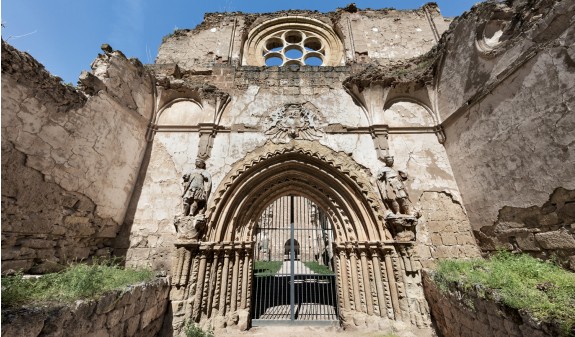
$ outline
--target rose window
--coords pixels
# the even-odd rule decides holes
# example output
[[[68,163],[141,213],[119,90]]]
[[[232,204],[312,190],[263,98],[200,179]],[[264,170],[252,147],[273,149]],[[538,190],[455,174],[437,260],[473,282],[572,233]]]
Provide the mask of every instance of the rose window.
[[[343,64],[343,46],[340,39],[330,26],[323,22],[315,19],[299,17],[283,17],[270,20],[255,27],[251,30],[245,43],[242,64],[257,66],[287,66],[291,65],[324,66],[337,66]]]
[[[295,30],[287,30],[276,33],[266,40],[263,46],[262,51],[266,66],[281,66],[294,64],[299,65],[319,66],[323,65],[325,53],[324,43],[320,37],[312,33]]]

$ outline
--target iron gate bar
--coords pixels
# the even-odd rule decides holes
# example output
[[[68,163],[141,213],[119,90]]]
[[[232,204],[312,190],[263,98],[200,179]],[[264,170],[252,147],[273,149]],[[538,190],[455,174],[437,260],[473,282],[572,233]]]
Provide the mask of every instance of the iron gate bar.
[[[294,325],[338,325],[338,303],[333,262],[332,243],[333,237],[331,225],[324,212],[308,199],[300,196],[289,195],[277,199],[265,208],[258,222],[256,234],[257,245],[254,254],[254,261],[268,261],[258,267],[254,264],[254,288],[252,294],[252,326],[281,324]],[[274,269],[279,265],[279,269]]]
[[[290,306],[290,317],[291,321],[295,321],[295,315],[294,311],[295,305],[295,286],[294,269],[295,263],[294,256],[295,252],[294,239],[294,197],[292,194],[290,197],[290,247]]]

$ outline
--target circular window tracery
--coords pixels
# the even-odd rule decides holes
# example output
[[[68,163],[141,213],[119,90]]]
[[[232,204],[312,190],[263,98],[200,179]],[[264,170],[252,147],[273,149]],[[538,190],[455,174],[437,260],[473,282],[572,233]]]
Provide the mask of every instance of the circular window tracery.
[[[244,49],[243,64],[261,66],[282,66],[297,65],[320,66],[333,66],[342,64],[343,48],[340,40],[329,26],[318,20],[299,17],[286,17],[271,20],[254,28],[249,34]]]

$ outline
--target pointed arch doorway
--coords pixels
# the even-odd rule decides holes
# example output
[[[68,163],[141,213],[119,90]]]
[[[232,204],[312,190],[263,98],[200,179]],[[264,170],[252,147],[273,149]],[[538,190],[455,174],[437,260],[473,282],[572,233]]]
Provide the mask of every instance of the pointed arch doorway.
[[[405,291],[405,278],[407,267],[413,265],[409,249],[412,243],[396,242],[385,224],[384,206],[367,169],[359,165],[347,154],[334,151],[316,142],[295,140],[287,144],[268,144],[248,154],[244,159],[233,166],[210,198],[205,229],[198,242],[176,242],[174,273],[170,295],[175,316],[179,319],[173,325],[181,327],[186,319],[209,325],[216,329],[236,325],[242,329],[255,325],[255,313],[262,314],[267,310],[255,309],[254,281],[261,268],[255,268],[256,261],[262,261],[267,254],[258,247],[266,247],[261,222],[271,204],[287,196],[302,197],[316,205],[317,211],[328,219],[333,233],[333,269],[336,281],[337,303],[334,307],[342,324],[353,324],[354,318],[371,316],[382,321],[408,318],[423,311],[419,302],[410,301]],[[306,243],[294,236],[294,253],[290,241],[289,254],[285,254],[286,237],[278,242],[281,264],[287,256],[296,260],[295,241],[299,243],[300,251],[297,257],[300,262],[306,250]],[[272,259],[272,249],[268,242],[268,259]],[[294,320],[295,324],[305,324],[311,320]],[[322,263],[329,268],[329,262]]]
[[[291,194],[279,197],[264,209],[256,224],[253,272],[252,326],[258,326],[278,324],[335,325],[339,324],[338,313],[336,275],[333,260],[333,229],[326,213],[311,200],[303,196]]]

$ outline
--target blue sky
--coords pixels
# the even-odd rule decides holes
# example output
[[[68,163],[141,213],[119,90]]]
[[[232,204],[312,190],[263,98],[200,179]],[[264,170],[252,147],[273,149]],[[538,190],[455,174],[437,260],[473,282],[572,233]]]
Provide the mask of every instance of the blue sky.
[[[153,63],[163,36],[167,35],[175,29],[193,28],[202,21],[204,12],[236,11],[251,12],[270,12],[288,9],[309,9],[323,12],[332,11],[339,7],[344,7],[354,0],[289,0],[285,1],[271,0],[190,0],[186,1],[152,0],[103,0],[99,1],[75,0],[1,0],[2,38],[20,50],[28,52],[43,64],[53,74],[61,77],[66,82],[76,83],[81,70],[90,70],[90,65],[100,51],[100,44],[109,43],[114,49],[121,50],[127,57],[137,57],[144,63]],[[355,0],[356,5],[361,9],[391,7],[399,9],[412,9],[421,7],[426,1],[402,0],[386,1],[364,0]],[[447,17],[456,16],[469,9],[477,0],[437,0],[443,15]]]

